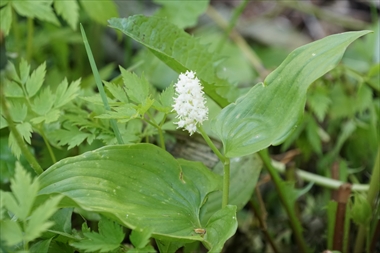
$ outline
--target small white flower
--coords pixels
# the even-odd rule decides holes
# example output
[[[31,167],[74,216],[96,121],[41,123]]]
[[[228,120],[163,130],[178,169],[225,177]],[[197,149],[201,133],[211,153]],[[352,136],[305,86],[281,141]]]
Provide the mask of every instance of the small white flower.
[[[176,93],[175,95],[173,109],[178,114],[177,117],[179,121],[174,123],[178,125],[177,129],[178,128],[183,128],[187,130],[191,135],[195,132],[197,128],[197,124],[201,124],[208,119],[208,109],[205,105],[206,100],[204,96],[203,87],[202,87],[199,79],[195,75],[194,71],[186,71],[186,73],[182,73],[180,74],[178,82],[174,85]]]

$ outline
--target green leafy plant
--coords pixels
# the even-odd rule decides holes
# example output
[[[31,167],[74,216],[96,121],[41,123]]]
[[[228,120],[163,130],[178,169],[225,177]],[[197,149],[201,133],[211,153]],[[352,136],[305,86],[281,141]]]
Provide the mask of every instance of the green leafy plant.
[[[365,242],[368,253],[379,211],[376,199],[379,190],[374,178],[367,185],[348,168],[348,164],[360,164],[364,156],[352,151],[362,138],[368,139],[372,150],[378,146],[378,136],[372,133],[378,125],[378,98],[372,98],[379,66],[368,67],[363,73],[357,73],[347,66],[338,65],[350,43],[371,32],[366,30],[333,35],[297,48],[260,83],[243,88],[233,82],[222,70],[228,66],[221,53],[226,39],[211,47],[182,30],[196,24],[198,16],[207,10],[208,1],[183,3],[194,12],[185,12],[180,2],[157,1],[160,6],[153,16],[136,15],[108,20],[109,25],[145,47],[136,58],[149,63],[133,73],[138,66],[113,68],[98,71],[96,58],[91,47],[94,41],[88,38],[83,25],[79,27],[94,78],[69,82],[64,78],[56,81],[62,74],[47,73],[48,63],[42,63],[33,71],[30,63],[21,57],[17,65],[10,61],[2,72],[0,128],[15,159],[8,159],[7,168],[16,170],[9,189],[1,190],[1,239],[6,250],[40,252],[175,252],[182,247],[184,252],[199,251],[202,246],[209,252],[220,252],[225,249],[227,240],[235,235],[247,211],[243,208],[250,203],[273,250],[278,248],[266,228],[265,206],[270,200],[263,201],[257,181],[264,166],[274,185],[272,192],[281,203],[283,215],[289,220],[288,239],[291,233],[300,252],[312,252],[313,245],[308,245],[299,211],[299,198],[306,198],[310,206],[314,205],[308,194],[314,184],[329,189],[339,189],[349,181],[349,190],[355,192],[353,200],[324,201],[328,208],[327,248],[346,251],[350,219],[358,225],[356,250],[361,251]],[[79,19],[79,10],[77,1],[54,1],[40,3],[30,12],[31,2],[2,2],[2,31],[11,38],[11,19],[15,12],[29,18],[29,24],[33,25],[33,18],[59,24],[52,8],[75,30]],[[303,158],[319,157],[315,170],[323,176],[292,168],[287,171],[285,181],[278,173],[285,168],[269,156],[268,148],[281,144],[282,152],[291,147],[304,148]],[[199,137],[204,148],[196,146],[195,150],[216,161],[209,169],[204,163],[172,154],[181,137],[188,142]],[[103,24],[110,15],[117,16],[113,1],[78,1],[91,19]],[[166,68],[180,75],[177,82],[174,77],[158,88],[152,81],[152,72],[142,73],[155,64],[166,64]],[[339,164],[343,171],[338,178],[331,179],[328,167],[346,154],[350,157]],[[379,155],[372,151],[366,169],[372,168],[372,176],[379,177]],[[224,36],[229,34],[248,1],[244,1],[236,10]],[[36,174],[33,178],[14,160],[25,158]],[[301,190],[294,181],[297,176],[312,182]],[[49,154],[50,162],[40,166],[43,154]],[[101,81],[113,71],[117,72],[112,79]],[[263,68],[253,55],[256,70]],[[35,145],[40,138],[45,145]],[[237,48],[226,46],[232,53]],[[338,234],[338,225],[345,228]],[[337,143],[329,143],[334,137]],[[103,12],[106,6],[113,7]]]
[[[8,192],[0,191],[1,195],[1,218],[0,222],[1,226],[1,240],[5,242],[5,246],[11,250],[21,249],[28,250],[30,242],[31,242],[40,237],[53,223],[47,220],[58,210],[58,205],[62,197],[63,196],[57,196],[49,198],[47,201],[35,207],[34,206],[38,193],[40,187],[38,178],[33,179],[21,166],[19,163],[17,163],[15,176],[13,180],[11,180],[11,188],[12,192]]]

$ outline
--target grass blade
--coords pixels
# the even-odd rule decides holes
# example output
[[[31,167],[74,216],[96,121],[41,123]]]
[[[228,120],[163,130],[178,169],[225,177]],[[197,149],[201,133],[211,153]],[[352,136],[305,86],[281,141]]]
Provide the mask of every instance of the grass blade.
[[[82,35],[83,40],[89,60],[93,74],[94,74],[95,81],[102,99],[105,109],[109,111],[110,109],[108,102],[100,76],[89,44],[84,30],[82,24],[80,24],[80,27]],[[115,135],[117,140],[119,144],[124,144],[124,142],[122,138],[118,127],[115,120],[114,119],[110,119],[110,123]]]

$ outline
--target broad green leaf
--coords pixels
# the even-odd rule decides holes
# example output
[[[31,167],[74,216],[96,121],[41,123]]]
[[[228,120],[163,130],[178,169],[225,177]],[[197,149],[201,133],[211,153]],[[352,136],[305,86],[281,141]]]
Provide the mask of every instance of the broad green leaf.
[[[206,226],[205,231],[204,240],[205,238],[205,245],[209,250],[209,252],[221,252],[224,246],[224,242],[235,234],[237,229],[236,206],[229,205],[224,208],[218,211],[212,215]]]
[[[32,97],[38,92],[42,85],[44,81],[46,72],[46,64],[45,62],[39,66],[36,70],[35,69],[28,80],[27,79],[26,86],[26,90],[28,94],[29,97]]]
[[[54,3],[54,7],[57,13],[62,16],[65,21],[70,25],[73,30],[76,30],[77,28],[78,21],[79,17],[79,8],[78,4],[76,0],[55,0]]]
[[[256,155],[245,156],[247,157],[235,158],[231,159],[230,164],[230,178],[229,201],[229,205],[236,205],[238,210],[242,209],[250,199],[253,193],[261,171],[262,167],[262,162],[260,158]],[[218,191],[210,194],[206,203],[202,208],[201,216],[202,218],[202,224],[205,224],[213,213],[214,213],[221,208],[222,191]],[[213,169],[214,172],[220,175],[223,175],[223,165],[220,161]]]
[[[63,196],[55,196],[50,198],[41,205],[36,208],[28,219],[27,224],[25,228],[25,232],[24,237],[26,241],[31,241],[41,236],[43,232],[47,231],[47,229],[51,227],[54,223],[50,221],[48,221],[51,216],[58,210],[58,205]]]
[[[119,247],[125,236],[124,232],[122,227],[116,223],[109,220],[103,218],[99,222],[99,233],[95,232],[82,232],[85,238],[78,242],[72,242],[71,245],[75,247],[83,250],[86,252],[93,252],[97,251],[104,252],[109,252]]]
[[[176,25],[181,29],[194,26],[197,22],[198,17],[205,12],[209,4],[209,0],[185,1],[176,1],[158,0],[154,0],[155,3],[162,5],[161,9],[158,10],[155,14],[156,16],[166,18],[172,23]]]
[[[258,84],[251,88],[247,94],[239,98],[235,103],[231,104],[222,110],[218,117],[213,122],[213,128],[215,132],[223,142],[224,152],[227,157],[236,157],[251,154],[270,146],[279,144],[297,127],[297,123],[302,115],[306,100],[306,93],[310,84],[336,66],[341,58],[348,45],[356,39],[370,32],[368,31],[362,31],[358,32],[350,32],[329,36],[325,38],[303,46],[293,51],[277,69],[266,77],[264,84]]]
[[[23,235],[21,227],[17,222],[9,220],[3,220],[5,221],[0,221],[0,237],[1,241],[5,241],[7,245],[12,246],[22,242],[23,238]]]
[[[218,247],[224,244],[230,231],[235,229],[236,223],[231,223],[236,208],[229,207],[223,210],[222,215],[218,216],[208,223],[205,229],[210,228],[214,237],[219,233],[219,240],[212,236],[206,243],[203,237],[195,233],[194,229],[202,228],[199,215],[200,209],[209,193],[221,188],[221,177],[209,171],[202,163],[174,159],[170,154],[158,147],[150,144],[138,144],[134,145],[123,145],[109,146],[75,157],[62,160],[51,167],[40,175],[41,189],[39,194],[47,194],[60,193],[72,199],[77,205],[85,210],[97,212],[113,218],[132,229],[138,228],[152,228],[152,237],[163,240],[173,238],[188,242],[196,240],[201,241],[208,247]],[[219,227],[217,217],[224,225]],[[224,213],[228,213],[228,217],[224,217]]]
[[[237,93],[237,89],[225,80],[217,78],[215,64],[220,60],[215,54],[210,52],[206,46],[200,44],[198,40],[177,27],[165,19],[154,17],[148,17],[141,15],[136,15],[125,19],[114,18],[109,20],[110,27],[120,30],[127,35],[150,49],[157,57],[178,73],[185,72],[189,70],[195,71],[197,76],[201,80],[205,93],[209,96],[216,102],[223,107],[236,99]]]
[[[90,18],[103,25],[106,25],[108,19],[114,17],[119,17],[118,12],[116,8],[116,4],[111,0],[104,0],[100,1],[92,0],[80,0],[80,2],[83,8],[87,13],[90,17]]]
[[[7,192],[3,194],[5,207],[16,216],[18,220],[25,221],[29,215],[33,204],[38,192],[39,186],[37,179],[32,180],[30,174],[26,172],[26,170],[22,168],[20,164],[16,162],[16,170],[15,175],[13,179],[11,179],[11,188],[12,192]]]
[[[2,0],[0,3],[0,7],[2,7],[6,5],[7,5],[10,0]]]
[[[150,238],[152,233],[152,229],[150,228],[137,228],[133,230],[130,236],[130,240],[135,248],[144,248],[149,242],[149,238]]]
[[[11,27],[12,19],[12,12],[11,5],[7,5],[0,10],[0,29],[4,35],[5,36],[7,36],[9,33]]]
[[[39,1],[29,0],[26,0],[22,1],[11,1],[12,5],[16,11],[16,12],[22,16],[33,18],[36,18],[40,20],[49,22],[54,24],[58,26],[60,26],[60,24],[51,6],[52,1]]]

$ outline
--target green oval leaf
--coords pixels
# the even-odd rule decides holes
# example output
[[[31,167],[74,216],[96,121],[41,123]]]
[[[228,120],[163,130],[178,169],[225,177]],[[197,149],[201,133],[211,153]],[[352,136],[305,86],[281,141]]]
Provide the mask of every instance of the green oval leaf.
[[[275,145],[279,144],[297,127],[296,124],[303,112],[306,100],[306,92],[311,83],[335,67],[343,56],[345,50],[349,44],[358,38],[370,32],[371,31],[361,31],[357,32],[350,32],[333,35],[306,45],[295,50],[286,58],[282,64],[265,79],[265,85],[257,84],[245,95],[239,98],[236,102],[224,108],[218,116],[213,122],[213,129],[223,142],[224,146],[224,152],[227,157],[235,157],[242,156],[254,153],[271,145]]]
[[[128,18],[114,18],[109,20],[109,26],[119,30],[133,39],[147,47],[160,59],[166,64],[174,70],[179,73],[189,70],[195,71],[197,76],[201,80],[205,93],[221,106],[224,107],[236,99],[238,92],[236,88],[223,79],[218,78],[216,74],[215,63],[219,60],[215,54],[209,52],[207,47],[199,43],[198,40],[165,19],[156,17],[148,17],[141,15],[135,15]]]
[[[175,159],[168,153],[162,149],[150,144],[137,144],[135,145],[127,145],[109,146],[72,158],[65,159],[57,163],[44,172],[39,178],[41,186],[40,195],[45,194],[61,193],[76,202],[77,206],[89,211],[95,211],[115,219],[126,226],[132,228],[151,228],[153,237],[160,239],[174,239],[188,241],[202,241],[206,247],[212,248],[224,243],[226,233],[230,237],[235,225],[228,221],[232,218],[231,207],[226,212],[230,215],[215,221],[210,221],[206,227],[202,227],[199,215],[200,209],[209,193],[220,188],[221,178],[209,170],[201,163]],[[195,233],[195,229],[201,228],[207,230],[209,225],[212,230],[220,222],[225,222],[227,225],[217,230],[220,235],[218,241],[213,237],[209,240],[199,234]]]

